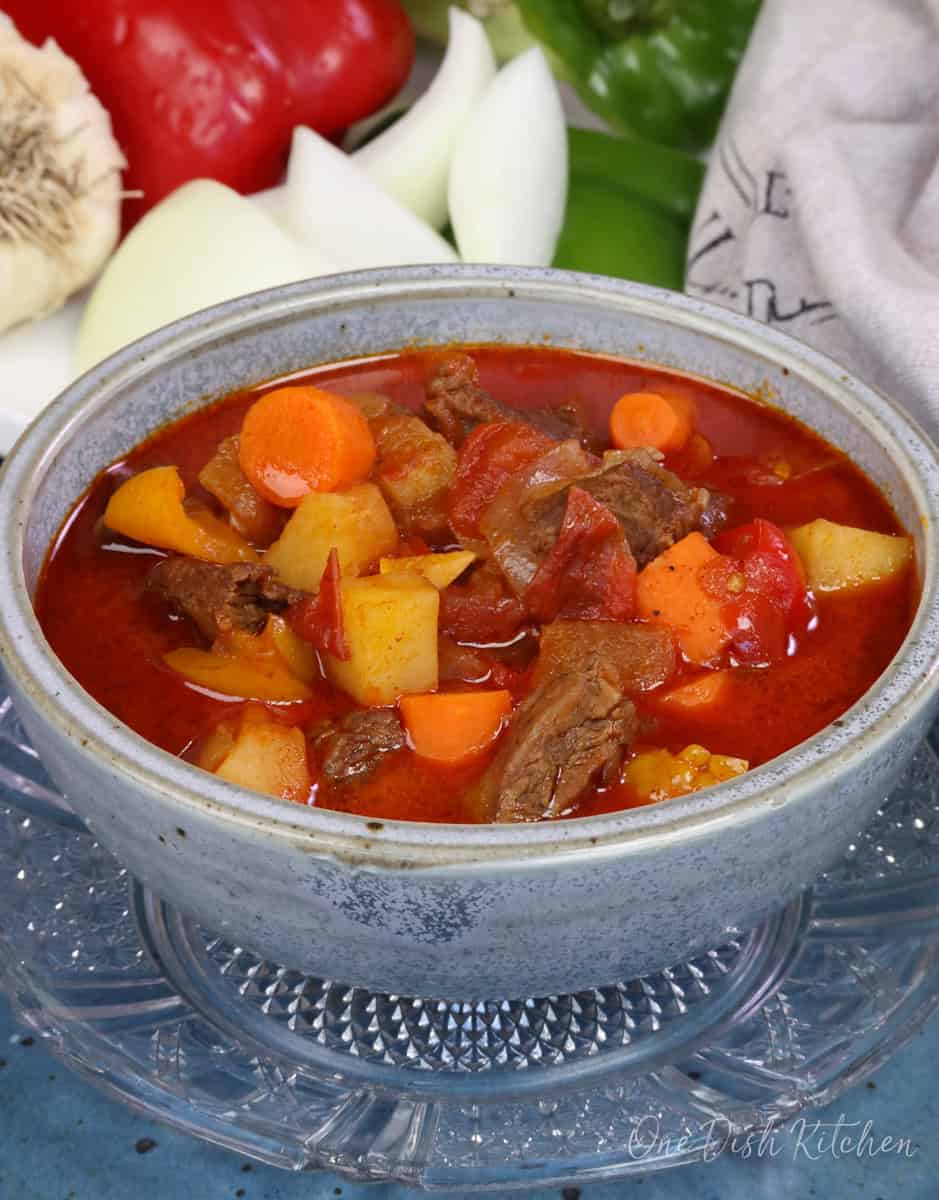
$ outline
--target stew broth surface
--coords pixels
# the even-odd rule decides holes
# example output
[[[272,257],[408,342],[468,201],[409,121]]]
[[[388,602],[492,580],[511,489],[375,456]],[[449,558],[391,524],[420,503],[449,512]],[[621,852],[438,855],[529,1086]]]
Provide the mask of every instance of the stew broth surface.
[[[38,589],[36,611],[48,640],[68,670],[96,700],[144,737],[174,755],[184,755],[239,703],[198,691],[162,663],[162,654],[194,642],[188,620],[174,617],[142,592],[145,575],[162,554],[113,535],[100,524],[110,494],[131,474],[155,465],[177,465],[190,493],[200,493],[196,477],[220,440],[239,431],[245,411],[260,395],[285,382],[281,380],[229,397],[162,430],[99,476],[68,519],[51,550]],[[472,348],[483,386],[497,399],[518,408],[553,407],[577,401],[604,434],[606,413],[623,392],[649,390],[671,379],[694,391],[697,429],[711,442],[716,461],[694,481],[731,498],[730,528],[760,516],[786,527],[820,518],[894,535],[903,531],[888,504],[870,481],[839,451],[783,413],[725,389],[642,365],[551,348]],[[896,653],[909,627],[919,592],[914,569],[887,582],[816,596],[818,619],[791,656],[767,669],[736,668],[727,700],[697,721],[658,716],[649,743],[676,751],[693,742],[757,766],[814,734],[837,718],[869,688]],[[487,757],[457,768],[436,765],[406,750],[390,756],[365,782],[313,786],[311,802],[380,819],[462,822],[473,819],[462,804],[462,791],[486,769]],[[416,410],[422,400],[428,353],[410,352],[325,367],[292,378],[344,394],[379,392]],[[349,711],[353,702],[323,681],[312,700],[290,706],[289,719],[308,725]],[[618,784],[588,792],[570,815],[585,816],[635,805],[628,786]]]

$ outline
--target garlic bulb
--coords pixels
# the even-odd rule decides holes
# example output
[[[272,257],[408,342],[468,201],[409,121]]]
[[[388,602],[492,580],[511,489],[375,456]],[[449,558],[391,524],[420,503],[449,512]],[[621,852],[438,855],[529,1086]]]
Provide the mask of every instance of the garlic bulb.
[[[0,329],[53,312],[98,272],[117,242],[120,230],[121,170],[126,163],[112,134],[108,113],[90,91],[80,68],[50,39],[39,49],[22,38],[9,18],[0,13]]]

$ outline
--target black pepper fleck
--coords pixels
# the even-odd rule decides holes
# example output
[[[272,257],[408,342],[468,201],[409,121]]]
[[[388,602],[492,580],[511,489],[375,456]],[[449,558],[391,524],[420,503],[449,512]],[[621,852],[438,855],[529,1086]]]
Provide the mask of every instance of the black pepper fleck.
[[[876,1083],[873,1081],[867,1081],[866,1087],[871,1090],[876,1090]]]
[[[177,827],[176,830],[177,835],[181,838],[186,838],[187,835],[185,830],[181,827]]]
[[[20,1045],[24,1047],[30,1047],[34,1045],[34,1038],[31,1036],[25,1036],[20,1041]]]
[[[158,1144],[153,1138],[145,1137],[137,1140],[134,1146],[136,1153],[143,1155],[153,1150]]]
[[[242,1173],[248,1173],[253,1171],[253,1165],[249,1162],[243,1163],[240,1169]]]
[[[373,821],[375,820],[366,822],[366,827],[369,831],[378,832],[384,828],[384,823],[380,821]]]
[[[581,1190],[576,1187],[569,1187],[562,1189],[561,1194],[562,1200],[580,1200],[581,1194]]]
[[[166,843],[166,838],[161,833],[159,836],[158,834],[158,839],[161,843],[165,845]]]
[[[242,1197],[244,1197],[246,1193],[244,1188],[240,1188],[235,1191],[235,1196],[238,1200]]]
[[[688,1078],[694,1081],[698,1081],[701,1077],[701,1073],[696,1070],[690,1070],[686,1072]]]

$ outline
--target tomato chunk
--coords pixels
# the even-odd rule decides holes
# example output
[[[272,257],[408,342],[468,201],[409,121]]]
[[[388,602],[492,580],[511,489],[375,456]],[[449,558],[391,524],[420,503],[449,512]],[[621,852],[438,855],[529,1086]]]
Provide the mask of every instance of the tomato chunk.
[[[623,621],[634,616],[636,593],[636,563],[626,543],[619,523],[611,511],[580,487],[572,486],[568,493],[566,511],[558,538],[527,588],[524,597],[528,611],[540,621],[550,621],[556,618]]]
[[[503,485],[517,472],[543,455],[556,444],[551,438],[522,421],[497,421],[482,424],[471,432],[460,449],[455,483],[451,491],[448,514],[453,531],[460,537],[480,537],[479,521],[483,513]]]
[[[341,595],[341,578],[338,551],[334,546],[330,551],[317,594],[291,606],[286,613],[287,622],[296,634],[319,650],[330,653],[341,661],[349,661],[350,653],[344,630]]]
[[[790,636],[805,630],[814,616],[814,601],[807,587],[797,554],[783,531],[770,521],[758,517],[752,522],[721,534],[712,543],[714,548],[739,563],[739,574],[727,576],[734,594],[728,598],[723,611],[724,620],[732,633],[731,654],[735,661],[748,666],[765,666],[784,658],[788,653]]]

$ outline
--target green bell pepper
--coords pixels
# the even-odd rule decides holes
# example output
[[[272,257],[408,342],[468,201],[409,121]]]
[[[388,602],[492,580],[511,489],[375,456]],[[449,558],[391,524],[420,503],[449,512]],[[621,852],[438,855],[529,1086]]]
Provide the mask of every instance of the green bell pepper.
[[[744,51],[759,7],[759,0],[515,0],[529,31],[562,62],[585,103],[612,125],[626,134],[690,151],[700,150],[713,140],[738,63]]]
[[[567,210],[553,265],[557,267],[609,275],[680,290],[682,286],[689,229],[704,174],[704,165],[692,156],[662,146],[613,137],[603,133],[572,129],[568,130],[570,171]]]

